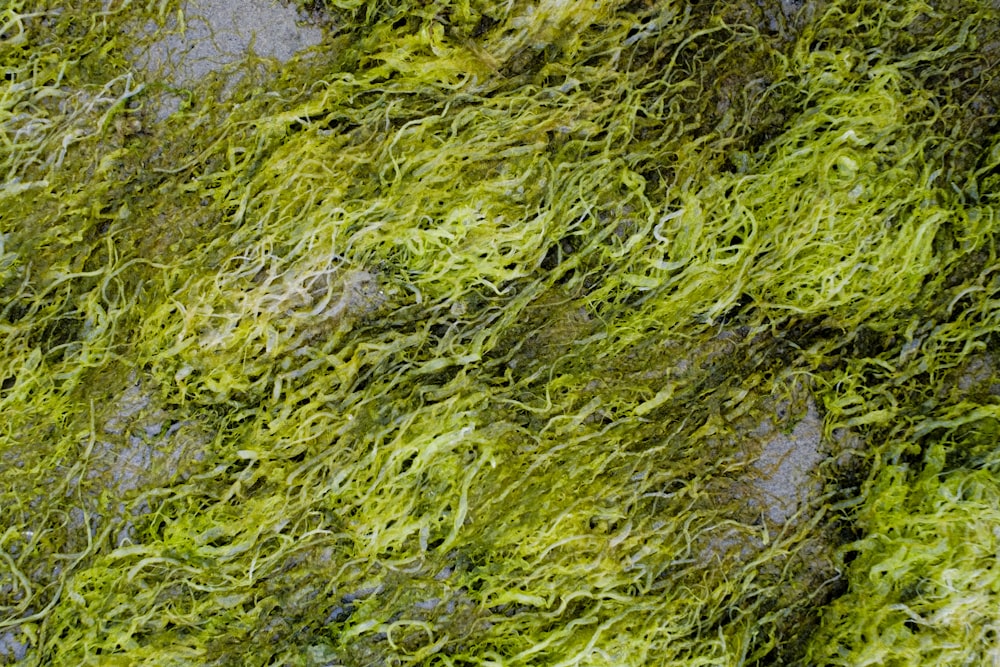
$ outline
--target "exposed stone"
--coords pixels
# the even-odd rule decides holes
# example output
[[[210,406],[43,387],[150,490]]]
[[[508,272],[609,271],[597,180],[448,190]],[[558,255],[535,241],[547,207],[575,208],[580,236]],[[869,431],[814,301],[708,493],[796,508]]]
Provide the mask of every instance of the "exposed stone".
[[[321,42],[323,34],[321,29],[308,23],[293,7],[266,0],[187,0],[178,14],[170,16],[162,28],[153,23],[143,26],[142,33],[158,36],[156,40],[135,54],[134,61],[140,68],[176,87],[190,86],[214,73],[226,75],[241,65],[249,54],[285,62],[300,52]],[[164,95],[157,115],[161,121],[179,108],[181,98],[176,95]],[[239,79],[238,73],[227,81],[230,86]]]

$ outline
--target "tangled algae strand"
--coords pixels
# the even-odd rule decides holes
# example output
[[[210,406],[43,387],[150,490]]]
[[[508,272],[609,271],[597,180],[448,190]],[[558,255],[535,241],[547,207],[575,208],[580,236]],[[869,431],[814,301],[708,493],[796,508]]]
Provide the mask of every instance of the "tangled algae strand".
[[[32,665],[837,665],[988,664],[998,660],[998,575],[998,233],[1000,17],[991,2],[560,2],[317,2],[301,7],[324,17],[325,41],[293,62],[179,87],[129,62],[183,6],[167,2],[9,1],[0,12],[0,507],[0,661]],[[184,93],[173,114],[157,109],[163,95]]]

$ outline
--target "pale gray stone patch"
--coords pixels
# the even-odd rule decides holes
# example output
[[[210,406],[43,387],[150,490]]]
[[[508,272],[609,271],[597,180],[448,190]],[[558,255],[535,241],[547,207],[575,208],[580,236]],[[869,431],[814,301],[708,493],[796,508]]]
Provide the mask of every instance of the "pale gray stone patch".
[[[28,647],[27,643],[20,641],[23,636],[17,625],[0,633],[0,662],[12,663],[21,661],[25,659]]]
[[[103,429],[106,434],[121,435],[124,431],[128,423],[132,419],[149,405],[151,400],[150,396],[144,392],[140,384],[135,381],[134,373],[130,379],[130,385],[116,401],[114,411],[104,424]]]
[[[975,387],[985,384],[995,376],[996,372],[993,358],[988,355],[974,355],[964,364],[958,377],[956,385],[961,392],[968,392]]]
[[[806,414],[799,420],[790,433],[776,432],[762,443],[760,455],[752,464],[754,474],[748,480],[760,497],[768,519],[776,524],[784,524],[812,497],[817,495],[819,488],[813,474],[825,457],[821,451],[822,421],[811,398],[807,404]]]
[[[179,83],[192,83],[231,64],[239,62],[250,53],[284,62],[300,51],[320,43],[323,32],[318,28],[299,24],[303,21],[293,7],[278,4],[270,0],[189,0],[183,5],[184,25],[178,25],[176,18],[172,19],[160,40],[153,43],[137,58],[144,69],[156,71],[163,67],[173,80]]]
[[[124,440],[110,441],[98,440],[93,449],[94,462],[91,475],[107,478],[111,488],[121,497],[130,492],[167,482],[173,474],[183,471],[188,463],[201,460],[203,456],[202,448],[207,444],[207,436],[199,432],[193,423],[185,434],[175,435],[178,431],[172,427],[161,438],[162,422],[151,424],[137,424],[136,427],[147,434],[151,431],[156,432],[151,436],[128,435]]]
[[[721,522],[703,535],[696,543],[697,560],[704,563],[723,562],[733,559],[745,562],[759,555],[786,526],[795,526],[799,520],[796,515],[822,494],[823,485],[819,467],[831,456],[830,444],[823,441],[823,420],[811,395],[802,386],[794,386],[789,399],[764,399],[760,405],[766,415],[753,425],[750,415],[739,424],[737,438],[743,441],[743,451],[734,458],[741,463],[731,479],[718,481],[714,491],[739,501],[738,509],[734,510],[730,520]]]
[[[323,34],[321,29],[306,22],[293,6],[269,0],[186,0],[181,9],[182,22],[174,13],[162,28],[151,22],[142,28],[143,34],[158,35],[157,39],[135,55],[134,62],[138,67],[176,87],[191,86],[214,73],[220,73],[243,62],[250,54],[286,62],[298,53],[321,42]],[[179,108],[180,98],[172,95],[163,98],[157,114],[161,121]],[[238,76],[227,83],[234,83]]]
[[[183,477],[193,464],[204,458],[204,450],[212,437],[194,421],[178,419],[156,401],[154,389],[134,371],[129,377],[125,389],[109,400],[99,416],[100,432],[91,449],[86,474],[87,478],[102,480],[104,487],[114,492],[116,497],[123,499],[134,492],[166,483],[176,475]],[[116,514],[116,520],[126,515],[122,506]]]

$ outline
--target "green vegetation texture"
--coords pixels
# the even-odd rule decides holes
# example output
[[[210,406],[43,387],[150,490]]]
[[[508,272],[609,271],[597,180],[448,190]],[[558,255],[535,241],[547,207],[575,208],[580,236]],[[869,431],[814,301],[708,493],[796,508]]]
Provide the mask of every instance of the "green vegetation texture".
[[[166,27],[173,1],[6,0],[0,14],[0,660],[33,665],[613,665],[985,665],[1000,662],[1000,219],[1000,9],[987,0],[627,1],[330,0],[304,8],[324,17],[325,43],[291,64],[256,62],[233,88],[220,77],[183,91],[128,64],[150,19]],[[775,522],[754,492],[762,422],[789,433],[809,409],[823,422],[817,483],[787,521]],[[158,122],[156,101],[166,92],[184,96],[180,110]]]

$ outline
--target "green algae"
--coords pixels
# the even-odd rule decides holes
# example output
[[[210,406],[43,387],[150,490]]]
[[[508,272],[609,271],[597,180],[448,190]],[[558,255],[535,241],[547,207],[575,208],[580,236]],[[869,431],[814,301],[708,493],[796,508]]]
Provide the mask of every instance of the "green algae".
[[[154,77],[129,70],[130,27],[177,10],[170,4],[14,2],[0,14],[3,188],[0,192],[0,499],[0,632],[24,646],[26,664],[261,664],[426,665],[985,664],[997,658],[997,327],[997,15],[988,3],[764,3],[598,3],[328,3],[325,45],[266,81],[249,75],[225,100],[214,90],[193,91],[181,110],[156,123]],[[761,496],[762,421],[792,435],[812,404],[823,420],[817,488],[780,523],[769,517]]]

